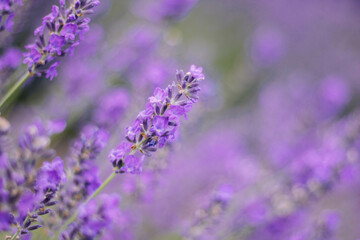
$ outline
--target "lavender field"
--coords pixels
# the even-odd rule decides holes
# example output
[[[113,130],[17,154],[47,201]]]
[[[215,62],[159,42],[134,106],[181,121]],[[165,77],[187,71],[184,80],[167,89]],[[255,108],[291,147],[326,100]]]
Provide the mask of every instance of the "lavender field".
[[[351,0],[120,0],[0,0],[0,240],[92,240],[360,240],[360,1]]]

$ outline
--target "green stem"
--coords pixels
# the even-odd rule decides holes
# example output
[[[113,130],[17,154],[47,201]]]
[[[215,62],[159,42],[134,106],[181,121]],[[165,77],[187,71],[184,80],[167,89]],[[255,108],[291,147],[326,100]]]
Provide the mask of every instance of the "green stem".
[[[1,99],[0,102],[0,109],[3,108],[4,105],[13,94],[21,87],[30,76],[29,72],[26,72],[26,73],[22,75],[20,79],[13,85]]]
[[[114,171],[97,189],[90,197],[88,197],[84,204],[87,204],[90,200],[94,198],[109,184],[116,175],[116,172]],[[74,213],[65,223],[60,229],[60,230],[56,232],[53,239],[58,239],[61,232],[65,231],[68,226],[74,221],[76,220],[78,213],[78,211],[75,211]]]
[[[11,238],[10,240],[15,240],[16,238],[19,234],[21,230],[21,227],[19,226],[17,231],[15,233]],[[23,225],[28,221],[29,217],[30,216],[27,216],[24,221],[23,224]]]

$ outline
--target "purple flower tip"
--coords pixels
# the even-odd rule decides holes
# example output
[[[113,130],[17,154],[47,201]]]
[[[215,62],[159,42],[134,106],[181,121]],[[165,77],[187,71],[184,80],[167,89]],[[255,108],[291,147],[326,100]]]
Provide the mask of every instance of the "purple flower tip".
[[[49,189],[53,190],[53,191],[57,190],[60,185],[66,181],[66,176],[64,171],[63,160],[58,157],[55,159],[50,163],[51,162],[44,162],[44,163],[39,172],[36,181],[36,190],[41,191],[45,192]]]

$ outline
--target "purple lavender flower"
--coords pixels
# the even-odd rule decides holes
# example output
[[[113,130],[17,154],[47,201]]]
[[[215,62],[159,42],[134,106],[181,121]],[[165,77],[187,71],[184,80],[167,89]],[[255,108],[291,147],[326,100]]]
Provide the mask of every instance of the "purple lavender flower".
[[[142,27],[133,27],[130,31],[126,32],[124,38],[119,45],[115,49],[111,49],[107,57],[106,63],[106,67],[110,70],[114,71],[118,73],[127,70],[135,69],[138,70],[139,65],[154,52],[159,41],[159,34],[155,29]]]
[[[42,167],[38,174],[35,186],[38,191],[46,192],[47,190],[56,191],[59,187],[60,183],[64,183],[66,181],[66,177],[63,166],[63,161],[58,157],[50,163],[51,162],[45,162]]]
[[[286,46],[285,42],[284,37],[280,32],[274,29],[267,27],[259,27],[254,34],[251,41],[251,46],[250,53],[251,57],[255,64],[265,67],[271,66],[282,59],[286,53]]]
[[[199,82],[205,78],[202,72],[202,68],[198,68],[193,65],[188,73],[184,75],[183,71],[178,71],[176,75],[177,79],[177,84],[174,82],[165,89],[156,88],[154,92],[154,96],[150,97],[145,110],[141,112],[131,126],[127,128],[127,133],[125,138],[128,142],[124,141],[116,148],[111,151],[109,157],[114,167],[119,172],[137,173],[141,172],[141,168],[144,155],[151,156],[151,153],[164,146],[166,142],[175,140],[176,132],[180,123],[180,117],[185,114],[191,109],[193,104],[198,100]],[[136,154],[138,150],[142,155]]]
[[[57,202],[54,199],[56,193],[59,189],[61,184],[62,184],[66,181],[66,177],[63,165],[63,161],[59,157],[50,162],[45,162],[39,171],[37,177],[35,186],[36,192],[26,191],[21,198],[18,205],[19,216],[18,220],[19,220],[18,226],[20,227],[19,232],[22,235],[28,234],[30,232],[42,227],[38,222],[39,220],[39,216],[42,216],[48,214],[52,211],[49,207],[56,205]]]
[[[99,170],[94,161],[106,145],[109,137],[108,133],[93,125],[89,125],[84,127],[84,128],[80,135],[80,138],[75,141],[71,150],[70,166],[72,171],[69,171],[69,182],[60,190],[58,200],[59,198],[59,206],[57,210],[59,216],[61,220],[67,219],[76,206],[78,206],[80,202],[91,194],[99,186],[101,182],[99,174]]]
[[[182,18],[189,13],[191,9],[195,6],[198,0],[165,0],[149,1],[145,1],[144,0],[136,2],[133,10],[141,16],[153,21],[172,20],[178,20]]]
[[[11,69],[17,68],[21,63],[21,52],[19,49],[15,48],[10,48],[6,50],[6,51],[0,58],[0,70]]]
[[[14,10],[14,6],[17,5],[22,5],[21,0],[1,0],[0,3],[0,32],[6,29],[6,30],[11,31],[13,26]]]
[[[51,200],[65,176],[63,169],[61,159],[56,159],[52,164],[46,163],[38,172],[35,167],[35,163],[46,153],[47,138],[53,133],[57,131],[61,131],[64,125],[58,123],[50,122],[45,126],[40,122],[28,127],[25,134],[21,137],[19,149],[8,148],[5,150],[2,145],[0,149],[1,155],[0,160],[2,179],[0,183],[0,201],[2,217],[6,220],[2,227],[9,229],[11,224],[20,226],[21,231],[17,234],[25,234],[40,227],[40,225],[30,225],[37,219],[38,215],[44,215],[51,211],[45,208],[56,204]],[[5,119],[1,118],[0,123],[0,139],[1,144],[8,144],[5,140],[10,125]],[[28,215],[31,211],[32,215]]]
[[[81,240],[82,239],[94,239],[100,235],[104,229],[108,229],[117,222],[120,217],[119,206],[119,196],[115,194],[111,195],[103,194],[99,196],[99,202],[93,200],[79,208],[79,213],[77,221],[71,224],[65,232],[63,232],[60,239],[64,240],[68,240],[79,239],[75,236],[82,236]]]
[[[19,139],[19,147],[24,150],[34,152],[40,152],[44,150],[48,146],[50,142],[50,136],[54,134],[62,132],[66,128],[66,124],[63,120],[50,121],[43,123],[39,118],[32,124],[26,126],[24,134],[21,135]]]
[[[212,230],[217,224],[221,217],[227,210],[230,202],[233,198],[234,190],[232,186],[227,184],[223,184],[215,191],[211,197],[210,201],[200,210],[202,214],[198,214],[198,216],[195,216],[190,226],[188,227],[183,235],[184,239],[191,239],[195,240],[206,239],[214,239],[213,234]]]
[[[34,34],[37,39],[35,43],[26,46],[28,52],[24,54],[24,63],[28,64],[28,70],[31,75],[35,75],[37,76],[44,75],[48,78],[52,79],[58,75],[56,69],[59,64],[58,58],[67,55],[71,55],[74,47],[78,45],[84,33],[88,31],[90,19],[83,17],[92,12],[94,7],[101,3],[97,0],[73,0],[67,9],[64,0],[60,0],[59,6],[53,4],[52,12],[43,18],[43,24],[34,31]]]
[[[94,113],[94,118],[98,125],[106,127],[108,129],[110,129],[116,125],[123,115],[126,107],[128,107],[130,101],[128,92],[124,89],[118,88],[120,89],[114,89],[106,93],[106,95],[101,98],[99,102],[98,106]]]

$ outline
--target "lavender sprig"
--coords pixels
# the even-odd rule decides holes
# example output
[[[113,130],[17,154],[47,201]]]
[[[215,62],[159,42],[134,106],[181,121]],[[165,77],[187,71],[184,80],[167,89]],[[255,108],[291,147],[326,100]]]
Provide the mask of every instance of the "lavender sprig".
[[[59,201],[58,216],[63,220],[68,218],[75,207],[79,205],[79,202],[86,199],[91,194],[101,185],[98,168],[94,162],[107,143],[109,136],[106,132],[92,125],[88,125],[83,130],[79,139],[76,140],[72,148],[72,155],[70,159],[71,171],[68,173],[69,177],[69,183],[59,192]]]
[[[200,91],[199,82],[205,78],[202,73],[202,69],[192,65],[189,72],[185,74],[181,71],[176,72],[177,83],[174,82],[165,89],[156,88],[152,97],[150,97],[145,110],[141,111],[131,126],[127,128],[127,132],[124,140],[114,149],[110,153],[109,157],[111,162],[117,173],[140,173],[142,169],[143,156],[151,156],[151,153],[156,152],[158,148],[162,148],[168,141],[173,141],[176,137],[177,130],[180,124],[180,116],[186,116],[187,112],[191,110],[193,103],[196,103],[198,99],[198,92]],[[141,154],[136,154],[138,152]]]
[[[39,163],[39,159],[46,159],[54,157],[54,151],[48,148],[50,141],[50,136],[55,133],[61,132],[65,126],[64,122],[48,122],[44,124],[39,120],[27,126],[24,133],[19,140],[19,147],[9,152],[2,149],[1,150],[0,166],[1,165],[0,173],[3,173],[1,192],[3,193],[0,202],[6,203],[5,207],[0,210],[14,213],[19,213],[21,219],[26,212],[28,208],[24,202],[29,203],[28,199],[33,198],[28,194],[36,190],[34,186],[38,173],[35,167],[36,164]],[[0,118],[1,142],[6,141],[6,132],[9,131],[10,125],[4,118]]]
[[[209,235],[213,235],[213,232],[211,232],[216,225],[217,225],[220,220],[222,215],[226,212],[232,200],[234,192],[232,186],[224,184],[220,186],[218,190],[214,193],[211,199],[204,208],[198,211],[195,217],[192,222],[191,226],[187,229],[186,229],[182,239],[185,240],[193,240],[208,239]]]
[[[163,147],[166,142],[175,139],[175,134],[180,122],[180,116],[185,115],[199,99],[198,92],[200,91],[199,82],[205,78],[201,67],[198,68],[194,65],[192,65],[189,72],[185,74],[181,70],[176,73],[177,80],[177,84],[174,82],[164,90],[159,88],[156,89],[153,96],[149,98],[149,102],[146,106],[146,109],[141,112],[131,127],[127,128],[127,133],[125,137],[127,141],[123,141],[117,148],[111,151],[109,157],[114,167],[114,171],[94,192],[83,204],[86,204],[98,195],[114,178],[119,173],[140,173],[142,160],[133,154],[139,153],[142,155],[141,159],[145,156],[149,156],[159,148]],[[56,232],[53,239],[57,239],[63,231],[67,229],[69,225],[75,221],[79,214],[77,210],[66,222],[59,231]]]
[[[65,0],[59,0],[59,6],[53,4],[52,12],[43,18],[43,24],[34,31],[34,35],[38,38],[34,43],[26,46],[28,52],[24,54],[24,63],[28,63],[28,69],[30,76],[35,75],[39,76],[44,74],[48,78],[53,79],[57,74],[56,68],[59,64],[58,58],[61,57],[72,54],[74,47],[78,45],[84,33],[89,30],[88,24],[91,20],[85,17],[87,14],[92,13],[92,8],[100,4],[99,0],[73,0],[70,4],[68,8],[66,8]]]
[[[82,205],[79,209],[79,216],[76,222],[72,223],[67,230],[62,233],[60,239],[65,240],[85,239],[88,240],[94,239],[99,236],[104,229],[109,228],[112,224],[117,222],[117,218],[119,218],[120,214],[118,206],[119,204],[119,196],[116,194],[111,195],[103,194],[99,196],[100,200],[99,202],[92,200],[87,205]]]
[[[27,51],[24,55],[24,63],[28,64],[28,71],[19,78],[19,79],[0,100],[0,107],[1,109],[10,98],[26,81],[31,76],[41,76],[43,75],[51,80],[57,76],[57,68],[60,62],[57,58],[72,55],[74,47],[79,45],[84,33],[88,31],[90,19],[84,17],[93,12],[93,8],[101,3],[97,0],[70,0],[69,6],[66,8],[66,0],[59,0],[59,6],[53,4],[52,12],[43,18],[43,22],[41,26],[35,29],[34,34],[37,39],[35,42],[26,46]]]
[[[22,5],[21,0],[1,0],[0,3],[0,32],[5,30],[10,31],[12,30],[13,22],[14,21],[12,21],[15,15],[14,12],[14,6],[17,5]]]
[[[24,235],[30,232],[42,227],[38,222],[40,216],[46,215],[52,211],[49,207],[56,205],[57,202],[53,200],[56,194],[59,189],[60,185],[66,181],[66,177],[63,166],[63,162],[59,157],[51,162],[45,162],[39,172],[37,177],[35,187],[37,193],[32,196],[32,201],[34,206],[32,211],[28,213],[27,217],[25,219],[21,225],[18,224],[18,229],[16,233],[10,239],[15,239],[19,234]],[[38,202],[37,200],[42,198],[43,199]]]

